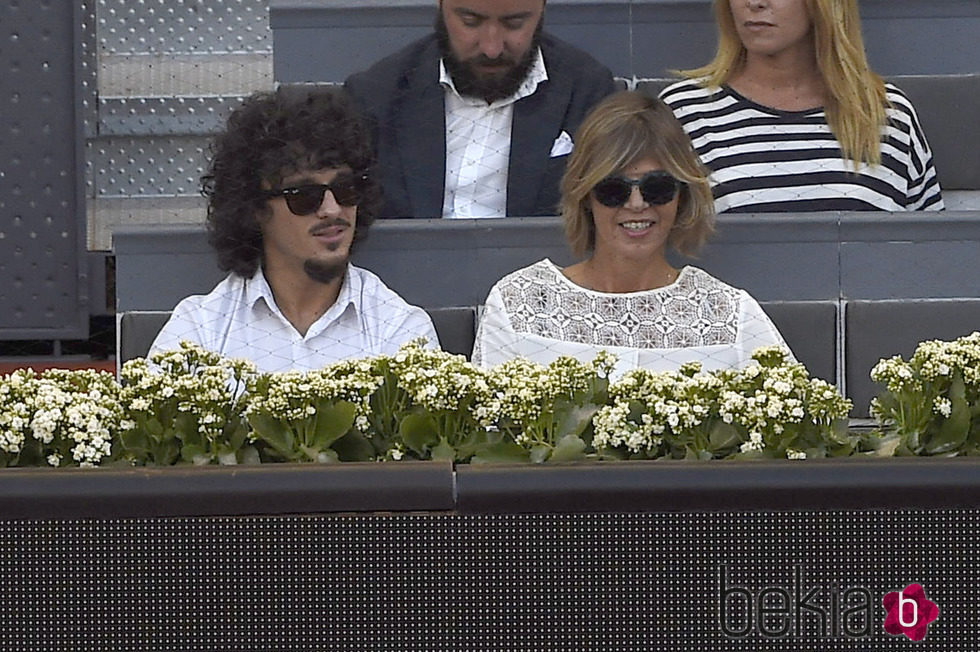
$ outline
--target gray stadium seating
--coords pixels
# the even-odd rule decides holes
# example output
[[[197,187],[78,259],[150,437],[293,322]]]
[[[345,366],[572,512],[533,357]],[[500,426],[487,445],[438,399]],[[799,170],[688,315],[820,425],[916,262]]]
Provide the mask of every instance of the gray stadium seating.
[[[871,399],[882,390],[870,379],[870,371],[880,359],[900,355],[907,359],[911,356],[919,342],[932,339],[951,340],[980,329],[980,299],[973,298],[937,299],[866,301],[849,301],[845,310],[845,361],[847,394],[854,402],[854,415],[868,415],[868,407]]]

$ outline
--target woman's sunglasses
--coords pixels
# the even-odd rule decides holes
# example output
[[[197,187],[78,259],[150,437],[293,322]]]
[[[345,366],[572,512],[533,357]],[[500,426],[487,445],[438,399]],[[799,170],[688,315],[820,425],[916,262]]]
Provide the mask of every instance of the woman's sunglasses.
[[[650,205],[663,205],[672,201],[684,183],[665,171],[653,171],[646,174],[640,179],[631,179],[620,176],[610,176],[597,183],[593,190],[594,196],[599,203],[611,208],[622,206],[627,202],[634,186],[638,186],[643,199]]]
[[[284,197],[288,208],[294,215],[303,216],[315,213],[322,204],[327,191],[332,192],[335,200],[341,206],[355,206],[361,201],[367,180],[367,175],[339,174],[330,184],[312,184],[264,191],[267,198]]]

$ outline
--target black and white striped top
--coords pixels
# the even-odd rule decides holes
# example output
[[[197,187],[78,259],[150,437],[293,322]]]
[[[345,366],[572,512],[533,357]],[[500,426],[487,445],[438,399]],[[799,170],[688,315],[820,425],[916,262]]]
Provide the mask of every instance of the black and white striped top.
[[[904,93],[890,83],[885,85],[890,106],[887,110],[888,123],[882,130],[881,165],[874,166],[863,163],[855,170],[853,162],[844,158],[821,108],[797,112],[777,110],[754,103],[728,87],[703,87],[695,80],[683,80],[664,89],[659,97],[673,110],[711,174],[717,212],[788,212],[834,210],[873,210],[877,211],[942,210],[943,202],[931,152],[912,105]]]

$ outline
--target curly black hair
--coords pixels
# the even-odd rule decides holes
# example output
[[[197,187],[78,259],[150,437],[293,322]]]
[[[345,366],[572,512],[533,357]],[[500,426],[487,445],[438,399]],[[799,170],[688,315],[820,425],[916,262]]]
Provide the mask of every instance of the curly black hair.
[[[262,260],[262,236],[258,216],[269,210],[263,191],[263,181],[269,187],[277,187],[283,178],[297,172],[347,166],[357,175],[366,174],[367,180],[357,210],[354,242],[364,238],[381,205],[381,189],[372,171],[375,161],[366,127],[343,88],[306,85],[284,86],[273,92],[255,92],[229,115],[225,130],[216,137],[211,147],[211,159],[207,173],[201,177],[203,195],[208,199],[207,222],[209,242],[216,251],[220,268],[246,278],[253,276]]]

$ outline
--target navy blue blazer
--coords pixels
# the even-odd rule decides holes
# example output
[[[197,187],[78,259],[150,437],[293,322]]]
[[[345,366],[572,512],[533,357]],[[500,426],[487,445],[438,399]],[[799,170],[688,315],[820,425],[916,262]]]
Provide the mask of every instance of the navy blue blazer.
[[[379,217],[440,217],[442,213],[445,177],[445,92],[439,81],[439,49],[434,33],[381,60],[367,70],[350,76],[344,85],[368,118],[376,150],[385,202]],[[541,47],[549,79],[538,86],[535,93],[515,103],[512,131],[507,193],[507,215],[513,216],[556,215],[559,198],[559,185],[568,156],[550,157],[551,147],[563,130],[572,136],[590,109],[599,101],[617,89],[611,72],[587,54],[547,34],[542,34]]]

